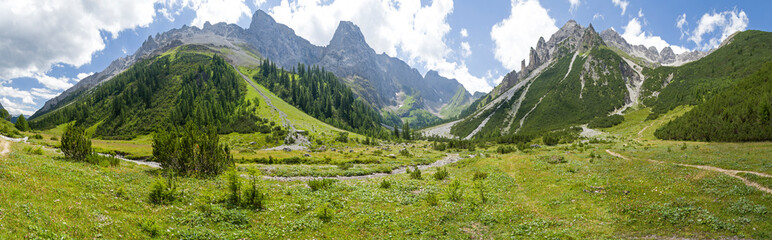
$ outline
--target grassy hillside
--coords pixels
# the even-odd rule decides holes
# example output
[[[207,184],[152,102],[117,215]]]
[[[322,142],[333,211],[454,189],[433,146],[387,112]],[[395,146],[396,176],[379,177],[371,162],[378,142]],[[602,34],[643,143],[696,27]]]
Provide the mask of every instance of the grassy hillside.
[[[731,43],[716,50],[709,55],[697,61],[692,62],[679,67],[661,67],[654,69],[647,69],[643,72],[647,79],[643,85],[642,97],[646,106],[652,107],[653,118],[680,105],[698,105],[733,85],[738,81],[758,71],[764,63],[772,61],[772,33],[750,30],[738,33],[733,37]]]
[[[450,102],[446,105],[440,110],[440,116],[446,119],[454,118],[460,115],[463,110],[471,104],[470,97],[472,96],[463,88],[459,88],[454,95]]]
[[[766,239],[772,236],[772,222],[767,220],[772,204],[769,194],[745,185],[742,181],[717,172],[678,166],[671,163],[710,164],[729,169],[739,169],[770,173],[768,163],[772,149],[768,143],[742,144],[703,144],[650,140],[642,142],[620,140],[609,143],[567,144],[497,155],[495,145],[460,154],[483,154],[487,156],[464,159],[447,167],[448,177],[437,181],[433,176],[437,168],[423,170],[422,179],[412,179],[408,173],[369,179],[333,181],[329,186],[313,191],[310,182],[259,180],[256,185],[268,196],[264,209],[259,211],[228,204],[230,184],[226,176],[205,179],[177,178],[177,188],[182,194],[178,200],[166,205],[150,204],[148,197],[152,184],[159,178],[157,170],[127,162],[115,167],[103,167],[61,160],[59,153],[44,149],[41,154],[27,152],[28,144],[11,143],[11,153],[0,159],[0,184],[2,228],[0,239],[30,238],[213,239],[282,239],[369,238],[373,236],[400,238],[500,239],[505,238],[543,239],[673,238],[739,238]],[[305,174],[339,168],[325,163],[313,163],[306,165],[239,165],[240,174],[249,175],[248,169],[266,169],[263,174]],[[419,149],[423,143],[407,147],[415,154],[441,155],[445,153]],[[626,160],[605,153],[606,149],[624,155]],[[347,157],[326,152],[336,161]],[[241,178],[242,188],[252,182]],[[354,168],[367,167],[372,164],[356,164]],[[664,163],[653,163],[645,159],[658,159]]]
[[[674,120],[656,131],[655,135],[659,138],[664,139],[702,141],[725,141],[729,142],[748,141],[768,141],[772,139],[772,62],[766,62],[758,72],[739,81],[733,86],[722,92],[715,95],[690,111],[683,116]]]

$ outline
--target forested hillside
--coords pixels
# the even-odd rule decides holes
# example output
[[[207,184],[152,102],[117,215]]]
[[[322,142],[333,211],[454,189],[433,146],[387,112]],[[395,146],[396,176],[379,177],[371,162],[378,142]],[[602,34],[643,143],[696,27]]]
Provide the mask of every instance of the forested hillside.
[[[731,38],[730,43],[717,49],[709,55],[697,61],[689,63],[679,67],[659,67],[655,69],[647,69],[643,72],[647,78],[643,85],[641,94],[644,105],[652,107],[653,112],[649,120],[680,105],[697,105],[701,103],[731,86],[737,81],[758,71],[765,62],[772,61],[772,33],[752,30],[748,31],[740,32]]]
[[[168,54],[141,61],[112,80],[103,84],[88,92],[80,95],[72,102],[57,110],[36,118],[31,123],[32,127],[38,129],[52,128],[60,124],[75,121],[76,125],[94,128],[94,136],[127,139],[139,135],[148,134],[165,125],[181,125],[189,121],[202,125],[213,124],[219,127],[220,133],[270,131],[270,127],[266,120],[255,115],[254,107],[258,102],[245,99],[246,86],[225,60],[217,55],[211,56],[207,53],[199,53],[197,46],[183,46]]]
[[[386,136],[390,133],[380,126],[381,117],[376,111],[362,100],[356,97],[349,87],[340,81],[335,75],[316,66],[312,67],[300,64],[293,71],[285,71],[266,59],[260,66],[260,72],[252,76],[256,81],[287,102],[315,118],[339,128],[372,136]]]
[[[696,107],[681,117],[674,120],[656,131],[654,135],[661,139],[707,141],[735,142],[744,141],[768,141],[772,139],[772,62],[766,62],[758,72],[741,80],[735,85],[711,98],[704,103]]]

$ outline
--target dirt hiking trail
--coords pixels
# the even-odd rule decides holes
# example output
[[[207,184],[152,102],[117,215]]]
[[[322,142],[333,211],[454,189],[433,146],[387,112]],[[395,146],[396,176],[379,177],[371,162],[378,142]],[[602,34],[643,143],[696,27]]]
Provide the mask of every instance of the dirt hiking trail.
[[[761,177],[772,178],[772,175],[767,174],[758,172],[737,170],[724,169],[712,166],[702,165],[697,165],[677,163],[667,162],[654,160],[650,159],[646,159],[647,161],[655,163],[664,164],[672,164],[680,166],[696,168],[711,171],[719,172],[741,180],[742,182],[748,186],[754,187],[758,189],[767,193],[772,194],[772,189],[767,188],[757,183],[748,180],[738,175],[740,173],[753,174]],[[611,155],[625,160],[631,160],[631,158],[626,157],[622,155],[607,149],[606,152]]]

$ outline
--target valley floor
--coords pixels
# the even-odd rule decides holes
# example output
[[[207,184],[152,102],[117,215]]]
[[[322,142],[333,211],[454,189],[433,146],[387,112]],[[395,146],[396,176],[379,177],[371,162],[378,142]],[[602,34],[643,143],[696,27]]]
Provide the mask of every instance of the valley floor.
[[[226,203],[229,189],[226,175],[207,179],[178,178],[178,188],[182,193],[180,199],[169,205],[152,205],[148,199],[151,185],[161,177],[158,169],[129,162],[111,168],[63,160],[59,151],[44,147],[40,152],[31,144],[1,142],[0,151],[11,150],[0,158],[0,239],[82,239],[87,238],[132,239],[162,238],[179,239],[330,239],[334,238],[443,239],[578,239],[661,238],[712,239],[719,238],[772,239],[772,193],[764,190],[772,188],[772,143],[703,143],[654,140],[651,133],[661,123],[644,120],[645,114],[634,112],[619,126],[601,130],[608,143],[574,143],[497,155],[495,145],[481,146],[474,152],[434,152],[426,142],[378,147],[353,145],[339,146],[339,150],[311,153],[318,162],[285,165],[242,162],[237,168],[241,175],[248,175],[250,169],[260,169],[269,176],[303,176],[314,173],[324,176],[367,174],[406,165],[425,164],[458,154],[459,160],[444,166],[449,175],[439,181],[432,176],[440,167],[423,168],[420,180],[401,173],[370,178],[339,180],[314,192],[307,181],[260,180],[258,184],[268,197],[266,208],[260,211],[231,206]],[[250,158],[286,158],[301,155],[305,152],[261,151],[243,153]],[[398,152],[403,146],[412,156],[378,157]],[[344,162],[353,159],[378,161],[367,163]],[[246,185],[249,177],[240,180]]]

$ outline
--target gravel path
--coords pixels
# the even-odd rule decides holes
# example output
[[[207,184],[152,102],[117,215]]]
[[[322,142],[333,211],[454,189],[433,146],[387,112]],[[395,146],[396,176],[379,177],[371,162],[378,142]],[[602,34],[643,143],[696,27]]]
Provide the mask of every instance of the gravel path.
[[[0,149],[3,149],[1,150],[0,151],[0,156],[4,156],[8,154],[10,151],[10,144],[9,142],[4,140],[0,140]]]
[[[680,166],[696,168],[711,171],[719,172],[741,180],[745,184],[748,186],[754,187],[762,191],[772,194],[772,189],[767,188],[757,183],[748,180],[738,175],[738,173],[743,173],[752,174],[763,177],[772,178],[772,175],[757,172],[749,171],[736,170],[724,169],[712,166],[704,165],[696,165],[677,163],[666,162],[649,159],[645,159],[648,161],[661,164],[672,164]],[[621,158],[627,160],[631,160],[629,158],[617,153],[610,150],[606,150],[607,153],[613,156]]]
[[[316,179],[328,179],[349,180],[364,179],[387,176],[397,174],[406,173],[407,167],[400,167],[393,170],[389,173],[376,173],[367,175],[357,176],[347,176],[325,177],[313,177],[307,176],[289,177],[267,176],[263,176],[264,179],[280,181],[306,181]],[[453,163],[457,162],[462,159],[458,154],[449,154],[444,158],[429,164],[416,166],[417,168],[422,170],[433,167],[438,167],[447,165]],[[244,174],[243,177],[247,177]]]

